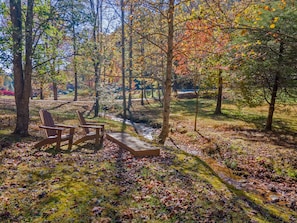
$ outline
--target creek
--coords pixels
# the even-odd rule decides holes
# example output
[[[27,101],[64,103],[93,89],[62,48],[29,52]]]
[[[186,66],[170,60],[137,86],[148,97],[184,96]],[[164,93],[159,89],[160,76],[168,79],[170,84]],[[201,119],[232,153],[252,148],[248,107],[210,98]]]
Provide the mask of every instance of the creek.
[[[166,144],[169,146],[172,146],[182,150],[192,155],[196,156],[200,159],[204,161],[224,182],[236,188],[241,190],[243,189],[246,182],[247,181],[239,178],[241,177],[235,176],[234,176],[231,170],[226,167],[225,167],[220,164],[214,159],[203,154],[203,152],[196,149],[189,148],[188,146],[181,145],[177,145],[170,137],[169,140],[168,139]],[[150,140],[152,141],[156,136],[157,138],[158,128],[153,128],[148,125],[143,123],[139,123],[131,122],[128,118],[125,122],[128,126],[129,125],[133,126],[135,130],[138,134],[146,139]],[[117,117],[113,115],[106,115],[109,119],[120,122],[124,122],[124,118]]]
[[[150,140],[151,141],[156,137],[158,128],[153,128],[146,124],[142,123],[136,123],[131,121],[127,119],[126,118],[125,123],[128,125],[130,125],[134,127],[134,129],[137,133],[138,134],[146,139]],[[120,122],[124,123],[124,119],[122,118],[111,115],[106,115],[109,119]]]

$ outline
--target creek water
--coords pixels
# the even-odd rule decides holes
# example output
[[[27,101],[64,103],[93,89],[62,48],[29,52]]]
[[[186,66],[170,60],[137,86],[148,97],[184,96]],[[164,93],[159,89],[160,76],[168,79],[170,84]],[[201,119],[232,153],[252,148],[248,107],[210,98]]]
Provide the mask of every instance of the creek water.
[[[151,127],[143,123],[136,123],[131,121],[127,119],[126,118],[125,122],[128,126],[129,125],[133,126],[136,132],[141,136],[147,139],[152,141],[155,137],[158,129],[154,128]],[[111,115],[109,115],[105,116],[109,118],[112,120],[124,123],[124,119],[122,118]]]

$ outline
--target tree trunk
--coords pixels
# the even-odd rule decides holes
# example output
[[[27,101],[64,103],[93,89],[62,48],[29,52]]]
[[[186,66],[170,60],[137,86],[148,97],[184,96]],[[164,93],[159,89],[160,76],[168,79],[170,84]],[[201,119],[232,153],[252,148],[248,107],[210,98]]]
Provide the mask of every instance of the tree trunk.
[[[94,113],[94,117],[98,117],[99,113],[99,89],[98,91],[99,85],[99,77],[98,68],[98,64],[95,60],[94,64],[95,80],[95,96]]]
[[[278,87],[278,83],[279,75],[277,74],[276,73],[274,81],[273,88],[271,96],[271,100],[269,104],[269,105],[268,117],[267,118],[265,130],[269,131],[272,130],[273,114],[274,114],[276,98],[277,96]]]
[[[74,101],[77,101],[78,93],[78,85],[77,68],[77,45],[76,30],[75,23],[76,22],[72,21],[72,28],[73,46],[73,60],[74,78]],[[72,13],[74,13],[74,1],[72,0],[71,3],[72,9]]]
[[[161,87],[159,82],[158,80],[157,86],[158,100],[160,103],[161,101],[161,88],[160,90]]]
[[[141,76],[144,78],[142,78],[140,83],[141,87],[141,105],[144,106],[144,97],[145,81],[144,76],[145,68],[144,59],[142,60],[141,65]],[[144,43],[144,39],[142,39],[141,46],[141,57],[144,58],[145,55],[144,56],[145,52]]]
[[[127,110],[126,97],[126,93],[125,78],[126,80],[125,73],[125,32],[124,25],[125,27],[124,14],[124,2],[125,1],[121,0],[121,45],[122,49],[121,53],[122,59],[122,86],[123,104],[123,115],[124,121],[127,117]]]
[[[194,131],[197,131],[198,114],[199,110],[199,88],[200,84],[199,83],[199,79],[197,78],[195,78],[195,83],[194,87],[195,86],[196,101],[195,105],[196,103],[195,108],[195,116],[194,127]]]
[[[151,84],[151,98],[154,99],[154,86],[155,85]]]
[[[130,9],[130,13],[129,36],[129,87],[128,104],[128,109],[130,112],[130,108],[132,105],[132,83],[133,65],[133,26],[133,5],[131,2]]]
[[[143,107],[144,103],[144,88],[142,84],[141,86],[141,104]]]
[[[145,85],[144,88],[144,98],[146,102],[147,100],[147,85]]]
[[[58,92],[57,83],[55,82],[53,82],[53,92],[54,100],[58,100]]]
[[[29,101],[31,90],[32,61],[32,49],[33,41],[32,37],[33,21],[33,10],[34,0],[27,0],[27,10],[25,26],[25,39],[26,43],[25,48],[25,68],[23,71],[22,47],[23,43],[22,32],[22,10],[21,6],[22,6],[21,0],[10,0],[10,13],[12,24],[13,29],[12,33],[13,45],[13,67],[14,79],[15,97],[17,118],[14,133],[23,136],[29,135],[28,131],[29,121]]]
[[[78,77],[77,70],[77,66],[76,51],[74,54],[74,99],[72,100],[77,101],[78,99]]]
[[[177,97],[178,96],[177,81],[177,76],[175,73],[173,77],[173,81],[172,88],[174,97]]]
[[[274,114],[275,106],[277,95],[279,84],[280,71],[277,71],[275,76],[271,95],[271,99],[269,105],[268,117],[267,117],[265,130],[270,131],[272,130],[273,114]],[[279,67],[281,70],[281,66],[283,61],[283,56],[282,56],[284,49],[284,44],[281,40],[279,50],[279,56],[278,61]]]
[[[221,112],[222,102],[222,98],[223,88],[223,84],[222,71],[220,68],[218,76],[218,88],[217,101],[216,108],[214,113],[215,115],[219,115],[223,113]]]
[[[75,73],[74,77],[75,75],[74,80],[74,99],[72,100],[77,101],[78,99],[78,81],[77,72],[75,72]]]
[[[175,0],[169,0],[168,19],[167,17],[168,25],[168,29],[167,54],[166,74],[165,81],[165,88],[163,106],[163,116],[162,129],[160,135],[158,136],[159,140],[159,143],[164,144],[168,136],[169,130],[169,125],[170,107],[171,95],[172,73],[173,51],[173,47],[174,25],[174,6]]]
[[[43,83],[40,87],[40,99],[43,100],[44,99],[43,88]]]
[[[99,51],[97,46],[96,44],[95,47],[95,59],[94,63],[95,79],[95,94],[96,94],[94,110],[94,116],[97,117],[99,116],[100,106],[100,102],[99,87],[101,75],[102,61],[101,57],[102,57],[103,48],[102,45],[103,45],[102,38],[102,28],[102,0],[99,5],[99,1],[100,0],[97,0],[97,7],[99,6],[99,13],[96,9],[92,9],[94,10],[94,16],[95,20],[93,28],[93,35],[94,43],[97,44],[97,41],[99,41],[100,45]],[[99,34],[97,30],[97,29],[97,25],[99,29]],[[98,55],[97,53],[98,50]]]

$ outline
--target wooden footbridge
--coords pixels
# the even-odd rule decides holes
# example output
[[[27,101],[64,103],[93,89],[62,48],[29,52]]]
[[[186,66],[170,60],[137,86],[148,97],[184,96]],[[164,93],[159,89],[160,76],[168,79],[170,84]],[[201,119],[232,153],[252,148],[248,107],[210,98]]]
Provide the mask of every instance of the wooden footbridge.
[[[128,134],[129,133],[119,132],[116,132],[112,133],[108,133],[106,134],[106,138],[113,142],[117,144],[122,148],[126,149],[132,154],[135,156],[139,157],[148,156],[159,156],[160,154],[160,148],[152,145],[152,144],[142,141],[139,139]]]

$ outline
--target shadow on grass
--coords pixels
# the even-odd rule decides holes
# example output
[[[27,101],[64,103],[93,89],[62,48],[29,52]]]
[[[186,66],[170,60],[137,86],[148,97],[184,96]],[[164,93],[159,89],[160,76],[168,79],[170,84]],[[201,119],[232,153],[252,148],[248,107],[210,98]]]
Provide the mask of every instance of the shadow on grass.
[[[195,115],[196,103],[195,99],[190,99],[192,100],[182,100],[174,101],[171,106],[171,109],[172,113],[180,113],[187,116]],[[206,117],[204,116],[208,116],[213,113],[209,108],[212,108],[213,106],[211,101],[201,100],[199,100],[198,103],[199,116]]]
[[[51,111],[49,110],[55,110],[59,108],[65,106],[63,105],[67,105],[71,103],[69,100],[68,102],[62,103],[58,105],[53,107],[54,108],[50,108],[47,110]]]
[[[71,148],[71,152],[75,152],[90,153],[94,153],[94,154],[98,152],[99,150],[103,149],[103,141],[101,140],[99,145],[97,146],[96,147],[95,143],[90,142],[82,143],[78,145],[73,145],[72,150]],[[73,148],[74,147],[76,148]]]
[[[76,153],[78,152],[84,154],[96,154],[99,150],[103,149],[103,143],[102,140],[98,146],[95,146],[95,144],[91,142],[82,143],[78,145],[72,145],[72,149],[68,149],[68,144],[66,143],[62,144],[60,149],[56,149],[56,143],[50,144],[41,148],[37,148],[37,151],[35,152],[43,151],[55,156],[58,154],[67,154]]]
[[[293,128],[291,128],[290,124],[280,119],[273,119],[273,131],[265,131],[264,126],[265,128],[266,117],[260,115],[250,114],[238,114],[231,111],[227,111],[227,112],[221,115],[212,115],[213,119],[220,120],[238,120],[243,121],[247,123],[253,123],[256,127],[256,129],[242,129],[234,127],[234,130],[245,132],[250,132],[252,136],[254,141],[259,141],[263,140],[263,133],[271,141],[276,145],[290,147],[288,148],[297,149],[297,145],[296,138],[297,134]],[[261,133],[261,136],[255,137],[256,133]],[[248,137],[251,141],[251,136]]]
[[[238,110],[226,109],[223,108],[223,114],[219,115],[214,115],[215,107],[214,108],[215,101],[201,99],[198,103],[198,116],[204,118],[210,118],[214,120],[223,121],[227,121],[238,120],[243,121],[247,123],[253,123],[257,129],[262,130],[264,129],[266,122],[267,116],[260,114],[250,114],[242,112]],[[180,113],[187,116],[195,116],[196,103],[194,99],[190,100],[180,100],[172,102],[172,113]],[[280,133],[286,133],[290,134],[296,131],[291,127],[290,123],[286,122],[283,120],[274,117],[273,122],[273,127],[275,132]],[[224,104],[232,104],[232,102],[224,101]]]
[[[12,134],[13,130],[6,130],[4,131],[0,129],[0,150],[10,146],[13,144],[20,142],[21,143],[26,142],[24,143],[29,143],[35,140],[36,138],[32,136],[24,137],[22,137],[16,134]]]
[[[179,176],[180,179],[182,175],[187,176],[187,173],[195,172],[198,173],[199,181],[203,182],[207,182],[207,187],[210,186],[209,190],[216,189],[217,191],[220,187],[219,184],[225,185],[231,193],[237,196],[232,196],[232,198],[228,201],[231,205],[240,203],[239,200],[241,200],[247,203],[249,207],[250,207],[262,216],[265,216],[265,220],[267,220],[270,222],[288,222],[276,213],[274,213],[273,208],[270,210],[263,205],[259,199],[255,197],[252,193],[247,193],[242,190],[236,188],[221,178],[207,163],[196,156],[187,154],[187,153],[180,151],[174,153],[178,155],[181,154],[185,156],[191,157],[194,161],[189,165],[182,160],[177,160],[175,157],[175,161],[170,167],[177,168],[176,177]],[[222,214],[227,214],[223,211],[217,213],[219,218],[216,220],[221,221]],[[242,218],[249,218],[249,216],[244,212],[240,213]],[[181,181],[186,182],[185,177]],[[222,206],[226,205],[226,203],[223,203]],[[213,214],[217,214],[215,210]],[[266,202],[263,200],[263,204]]]
[[[229,127],[233,129],[231,130],[253,133],[250,135],[256,135],[256,133],[261,133],[261,135],[265,134],[275,145],[285,146],[293,149],[297,149],[297,144],[296,139],[297,134],[292,123],[286,122],[285,120],[278,118],[273,119],[273,131],[265,131],[265,127],[267,116],[261,114],[257,114],[245,113],[235,109],[223,109],[223,113],[219,115],[214,114],[215,109],[214,105],[214,101],[201,99],[198,104],[198,116],[201,118],[206,118],[221,122],[228,121],[233,121],[235,126]],[[172,113],[181,114],[185,116],[195,116],[195,100],[179,100],[172,103]],[[244,129],[236,124],[236,120],[251,124],[252,124],[257,128],[250,130],[252,129]],[[258,141],[263,140],[261,136],[252,138],[247,136],[251,140]],[[233,104],[230,101],[229,104]]]
[[[75,222],[86,222],[91,219],[100,221],[102,217],[108,217],[109,222],[140,222],[150,221],[163,222],[253,222],[250,213],[270,222],[285,222],[282,218],[277,216],[268,208],[260,204],[221,180],[208,165],[197,157],[172,148],[164,148],[164,153],[161,157],[147,158],[133,158],[125,150],[111,149],[101,150],[95,156],[91,152],[93,144],[82,144],[76,156],[72,156],[70,151],[55,150],[54,145],[45,151],[54,155],[51,156],[39,154],[30,162],[38,165],[30,165],[25,158],[19,169],[13,168],[21,176],[31,176],[35,178],[14,178],[24,181],[26,188],[16,192],[24,204],[20,203],[22,212],[25,216],[23,220],[31,221],[38,219],[41,223],[56,217],[55,221],[64,221],[71,216]],[[37,198],[31,200],[29,191],[36,191],[33,195],[37,194]],[[9,207],[8,212],[12,214],[15,207],[12,203]],[[167,220],[162,221],[161,216],[168,216]],[[62,152],[62,157],[54,157]],[[14,192],[15,190],[8,187],[7,190]],[[144,221],[142,216],[149,216]],[[68,211],[71,215],[63,215]],[[31,214],[30,219],[25,214]],[[9,194],[13,199],[14,193]],[[85,154],[80,154],[82,149]],[[17,160],[20,155],[16,154]],[[51,212],[54,207],[55,213]],[[49,167],[51,163],[55,164]],[[37,211],[30,212],[33,209]]]

